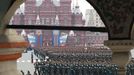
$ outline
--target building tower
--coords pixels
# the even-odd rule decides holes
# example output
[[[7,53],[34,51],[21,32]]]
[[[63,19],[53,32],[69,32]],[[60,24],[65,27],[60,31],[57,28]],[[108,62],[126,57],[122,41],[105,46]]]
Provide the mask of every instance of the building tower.
[[[73,11],[72,9],[73,13],[72,18],[73,18],[72,23],[73,26],[83,26],[82,22],[83,24],[82,16],[83,16],[81,11],[80,10],[79,3],[78,5],[78,0],[76,0],[76,4],[77,5],[73,6]]]

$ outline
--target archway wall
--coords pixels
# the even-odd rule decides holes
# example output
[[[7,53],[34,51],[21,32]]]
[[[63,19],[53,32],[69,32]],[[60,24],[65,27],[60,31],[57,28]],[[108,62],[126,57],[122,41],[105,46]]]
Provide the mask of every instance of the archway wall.
[[[1,0],[0,3],[0,10],[1,8],[0,17],[0,34],[1,34],[5,33],[3,32],[5,29],[6,25],[8,25],[11,18],[14,14],[17,9],[24,1],[25,0],[9,0],[11,1],[7,0]]]
[[[107,27],[109,36],[109,40],[124,40],[124,39],[126,40],[131,39],[131,31],[134,14],[133,15],[134,11],[133,9],[134,9],[133,3],[134,5],[134,0],[119,0],[121,1],[117,0],[100,0],[102,1],[98,0],[87,0],[96,10],[100,16],[106,27]]]

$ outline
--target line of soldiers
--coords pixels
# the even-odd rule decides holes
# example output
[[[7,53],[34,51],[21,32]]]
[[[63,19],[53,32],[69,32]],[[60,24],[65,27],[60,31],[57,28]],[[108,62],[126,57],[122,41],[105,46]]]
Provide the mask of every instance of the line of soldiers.
[[[82,47],[74,48],[76,47],[72,48],[68,47],[69,48],[62,48],[58,47],[60,48],[56,47],[57,48],[53,47],[52,48],[40,49],[36,49],[34,50],[34,54],[38,57],[42,59],[45,59],[45,56],[49,56],[49,58],[53,60],[58,60],[59,62],[62,58],[62,60],[71,61],[73,60],[76,61],[84,60],[94,62],[94,61],[97,62],[101,61],[102,62],[106,62],[104,61],[109,62],[111,62],[112,58],[112,51],[109,49],[104,47],[100,47],[96,48],[89,47],[86,49],[85,49]]]
[[[38,66],[37,63],[35,67],[36,69],[39,73],[39,75],[118,75],[118,66],[114,64],[63,64],[59,63],[61,64],[57,63],[40,63],[42,62],[38,63]]]
[[[96,53],[97,54],[93,53],[95,54],[85,53],[64,53],[66,54],[62,53],[61,54],[59,53],[53,53],[49,55],[49,57],[51,60],[60,61],[65,61],[69,62],[74,61],[72,62],[76,61],[79,62],[80,61],[93,62],[109,62],[109,64],[112,60],[112,55],[108,54],[107,56],[107,54],[101,55],[100,53],[100,55]]]
[[[112,56],[112,52],[111,50],[104,47],[100,47],[92,48],[93,47],[87,48],[81,47],[79,48],[75,47],[73,48],[47,48],[38,50],[34,50],[34,52],[36,56],[44,58],[41,62],[36,62],[35,64],[35,68],[37,72],[38,70],[39,75],[118,75],[118,66],[113,64],[111,64]],[[49,57],[49,60],[47,61],[42,61],[46,58],[44,57],[47,56]]]

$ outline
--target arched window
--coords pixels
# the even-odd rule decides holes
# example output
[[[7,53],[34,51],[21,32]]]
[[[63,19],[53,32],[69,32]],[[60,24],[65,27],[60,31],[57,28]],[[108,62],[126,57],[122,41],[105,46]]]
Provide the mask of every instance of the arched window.
[[[54,25],[54,18],[51,18],[51,25]]]
[[[28,25],[31,25],[32,23],[32,21],[30,17],[28,20]]]
[[[45,23],[44,18],[42,18],[41,23],[43,26]]]
[[[64,19],[64,25],[67,26],[68,24],[66,16]]]
[[[50,21],[49,18],[46,18],[46,24],[49,24]]]

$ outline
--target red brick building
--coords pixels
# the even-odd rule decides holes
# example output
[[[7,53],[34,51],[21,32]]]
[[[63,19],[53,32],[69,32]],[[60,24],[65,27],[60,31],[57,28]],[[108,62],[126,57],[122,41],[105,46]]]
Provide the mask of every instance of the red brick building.
[[[84,19],[83,21],[82,17],[83,16],[79,8],[78,2],[77,5],[72,7],[71,5],[72,1],[73,0],[26,0],[24,8],[24,13],[17,12],[14,16],[13,19],[13,24],[20,25],[20,24],[27,25],[49,25],[49,26],[53,25],[57,25],[57,21],[58,23],[58,25],[65,26],[83,26],[84,24]],[[43,44],[44,46],[48,46],[52,44],[52,31],[41,31],[41,33],[43,36]],[[75,35],[78,36],[83,36],[84,33],[82,32],[78,32],[76,33],[75,31]],[[36,34],[40,33],[40,31],[36,31],[30,30],[25,32],[27,32],[27,35],[29,31],[32,32],[34,32]],[[67,34],[68,36],[70,31],[62,31],[59,33],[63,33],[63,32]]]
[[[39,20],[41,26],[42,25],[54,25],[55,19],[57,14],[59,18],[59,25],[70,26],[74,26],[78,25],[80,26],[84,25],[84,20],[82,20],[82,15],[83,17],[82,13],[81,13],[78,5],[74,6],[71,10],[71,6],[72,0],[58,0],[60,1],[56,0],[38,0],[38,2],[35,1],[37,0],[26,0],[25,4],[25,8],[24,13],[19,13],[19,12],[15,15],[14,19],[13,24],[19,24],[32,25],[36,25],[37,20]]]

